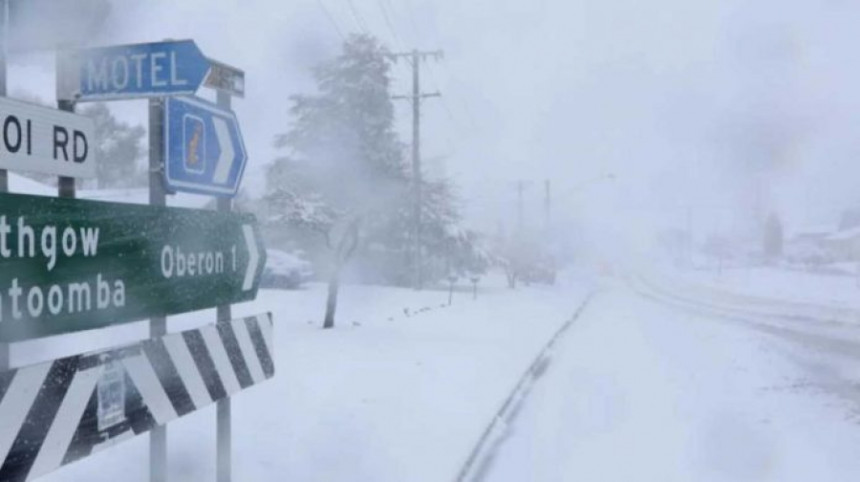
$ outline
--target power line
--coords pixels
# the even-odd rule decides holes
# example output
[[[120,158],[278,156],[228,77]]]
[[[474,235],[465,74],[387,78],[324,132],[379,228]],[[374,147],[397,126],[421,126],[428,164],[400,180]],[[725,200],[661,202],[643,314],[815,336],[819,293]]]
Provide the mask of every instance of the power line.
[[[413,28],[413,32],[415,33],[414,43],[417,44],[418,38],[418,31],[419,31],[417,22],[414,14],[414,10],[412,7],[411,0],[407,0],[403,3],[407,11],[407,16]]]
[[[355,6],[353,0],[346,0],[352,14],[353,18],[356,22],[359,29],[363,34],[370,34],[366,24],[365,20],[358,9]]]
[[[447,103],[444,97],[440,97],[441,102],[443,107],[446,112],[449,119],[453,124],[459,124],[455,119],[452,112]],[[440,85],[432,67],[429,63],[428,65],[428,70],[430,74],[432,84],[438,91]]]
[[[402,38],[398,34],[390,17],[388,9],[385,6],[385,1],[381,0],[377,0],[377,4],[382,12],[385,22],[389,30],[392,34],[392,38],[397,45],[398,48],[400,48],[402,44]]]
[[[395,23],[392,19],[397,13],[390,0],[377,0],[380,8],[384,16],[385,21],[395,40],[399,44],[403,43],[403,37],[399,33]],[[460,130],[461,123],[457,121],[457,117],[453,112],[449,104],[443,95],[439,97],[442,102],[442,106],[450,122],[456,130]],[[430,76],[431,84],[436,91],[440,90],[440,83],[437,76],[434,71],[432,64],[427,64],[430,71]],[[444,136],[448,142],[449,148],[454,148],[456,143],[452,138],[448,130],[444,130]],[[413,26],[417,26],[414,17],[409,11],[408,17]]]
[[[446,100],[445,96],[439,96],[440,101],[442,102],[442,106],[449,120],[452,127],[459,132],[461,132],[460,125],[453,114]],[[441,90],[440,85],[434,72],[432,66],[428,63],[428,67],[431,79],[431,84],[437,92]],[[456,149],[457,142],[454,141],[452,137],[449,129],[443,129],[443,134],[448,143],[449,149]]]
[[[458,104],[463,112],[464,111],[473,130],[477,130],[477,123],[474,116],[465,99],[465,98],[457,93],[455,88],[448,97],[453,98],[454,102]],[[442,67],[447,69],[444,57],[439,64]]]
[[[406,0],[400,4],[407,10],[406,15],[412,27],[413,36],[412,40],[416,45],[419,43],[418,34],[418,24],[413,5],[411,0]],[[473,129],[477,130],[477,123],[474,116],[466,103],[461,96],[458,96],[454,91],[454,101],[460,105],[468,118],[469,124]],[[455,124],[459,124],[455,119],[453,112],[443,96],[442,101],[443,107],[446,111],[448,118]],[[438,90],[439,83],[434,72],[434,67],[429,64],[431,79]],[[444,57],[440,63],[442,68],[445,68]],[[381,0],[390,4],[390,0]],[[395,9],[391,8],[392,12]],[[438,41],[438,35],[436,37]]]
[[[323,11],[326,16],[338,34],[345,43],[346,37],[338,24],[335,20],[329,9],[325,5],[322,0],[317,0],[317,3]]]
[[[389,9],[385,8],[386,3],[393,13],[393,9],[389,1],[390,0],[376,0],[384,16],[387,25],[393,36],[398,44],[402,44],[402,37],[399,36],[389,14]],[[444,97],[440,97],[444,109],[448,117],[452,124],[459,125],[449,106]],[[438,92],[439,88],[440,83],[431,65],[427,64],[430,71],[431,82]],[[452,145],[453,143],[449,136],[449,141]]]

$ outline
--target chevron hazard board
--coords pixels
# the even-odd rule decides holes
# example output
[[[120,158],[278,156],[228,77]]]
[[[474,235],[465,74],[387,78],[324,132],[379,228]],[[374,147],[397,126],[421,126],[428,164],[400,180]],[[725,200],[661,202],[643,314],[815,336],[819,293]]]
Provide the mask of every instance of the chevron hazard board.
[[[274,376],[272,325],[271,313],[211,325],[110,350],[78,355],[0,373],[0,481],[27,481],[175,419]]]

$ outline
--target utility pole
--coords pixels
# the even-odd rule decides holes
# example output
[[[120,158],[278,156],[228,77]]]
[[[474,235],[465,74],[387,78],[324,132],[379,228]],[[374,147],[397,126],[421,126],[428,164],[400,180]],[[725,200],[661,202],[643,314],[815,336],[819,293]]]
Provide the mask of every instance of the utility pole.
[[[414,288],[419,291],[422,286],[421,228],[421,213],[422,199],[421,186],[422,182],[421,171],[420,142],[420,111],[421,101],[426,98],[442,96],[439,92],[427,93],[421,93],[420,86],[420,62],[430,58],[437,60],[443,57],[443,51],[422,51],[414,50],[409,52],[391,54],[390,56],[395,62],[400,58],[407,58],[412,66],[413,87],[411,95],[393,96],[393,99],[403,99],[412,101],[413,113],[412,154],[413,188],[413,255],[412,260],[413,264]]]

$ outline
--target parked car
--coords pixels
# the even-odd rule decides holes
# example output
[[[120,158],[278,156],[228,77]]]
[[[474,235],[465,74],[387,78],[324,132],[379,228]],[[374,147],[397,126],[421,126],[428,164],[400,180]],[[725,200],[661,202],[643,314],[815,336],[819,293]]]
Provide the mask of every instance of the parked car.
[[[522,270],[519,274],[521,280],[527,284],[534,283],[538,283],[554,285],[556,281],[556,275],[555,260],[550,256],[541,256],[533,262],[526,266]]]
[[[311,263],[301,257],[302,252],[289,252],[273,249],[267,249],[267,260],[265,268],[261,278],[261,288],[296,289],[312,278],[314,274]]]

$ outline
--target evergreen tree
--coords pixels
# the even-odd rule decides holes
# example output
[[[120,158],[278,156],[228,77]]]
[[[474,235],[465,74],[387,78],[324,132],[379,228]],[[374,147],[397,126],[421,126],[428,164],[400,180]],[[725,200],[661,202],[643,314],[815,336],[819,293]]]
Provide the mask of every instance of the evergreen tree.
[[[286,155],[276,160],[269,168],[263,218],[274,237],[298,244],[328,276],[329,290],[323,327],[333,327],[342,270],[352,260],[354,271],[361,273],[362,281],[409,284],[410,255],[413,244],[411,173],[403,159],[405,148],[394,130],[394,110],[391,100],[389,70],[391,61],[387,50],[373,36],[351,35],[338,56],[314,69],[317,93],[292,96],[291,125],[287,132],[276,137],[276,146],[286,150]],[[486,257],[477,247],[477,235],[461,228],[455,193],[449,180],[423,180],[422,250],[426,253],[424,271],[437,280],[455,270],[481,272],[486,266]]]
[[[373,37],[366,35],[351,35],[344,44],[342,53],[313,70],[318,92],[312,95],[291,96],[293,124],[288,132],[276,138],[276,146],[288,149],[288,155],[275,161],[268,173],[267,184],[268,221],[308,233],[316,233],[324,239],[328,254],[329,293],[323,327],[333,327],[342,269],[359,247],[362,232],[378,224],[378,220],[390,216],[407,185],[402,155],[404,148],[393,129],[394,111],[390,98],[389,59],[387,50]]]

